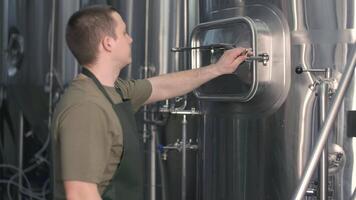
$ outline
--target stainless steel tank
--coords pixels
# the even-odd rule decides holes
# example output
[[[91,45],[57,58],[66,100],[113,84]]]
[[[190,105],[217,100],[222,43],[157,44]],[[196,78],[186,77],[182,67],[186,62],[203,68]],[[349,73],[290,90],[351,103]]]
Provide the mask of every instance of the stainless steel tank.
[[[124,70],[120,72],[120,77],[128,79],[135,79],[143,77],[143,68],[145,64],[145,56],[146,26],[145,27],[146,21],[146,3],[142,1],[138,0],[133,0],[131,1],[112,1],[112,5],[117,8],[120,14],[125,22],[127,26],[127,30],[130,35],[133,39],[132,48],[133,59],[131,64],[124,69]]]
[[[192,15],[185,16],[184,1],[156,1],[150,0],[148,7],[149,13],[147,13],[147,20],[148,24],[147,29],[148,33],[147,42],[147,48],[146,53],[148,66],[149,66],[155,69],[154,74],[158,75],[176,71],[183,70],[187,68],[184,63],[184,54],[175,53],[171,52],[171,48],[179,46],[184,46],[188,44],[189,37],[189,33],[196,24],[197,22],[197,17],[196,12],[197,6],[196,2],[192,2],[188,1],[188,9],[192,10]],[[185,17],[189,17],[186,20]],[[185,12],[189,12],[189,10]]]
[[[79,8],[78,1],[11,1],[4,1],[2,5],[6,6],[2,23],[2,44],[3,49],[1,70],[2,74],[1,81],[6,89],[7,99],[17,105],[16,110],[22,111],[36,133],[44,140],[48,136],[47,127],[54,94],[56,92],[60,93],[68,82],[74,77],[77,72],[77,67],[74,59],[65,45],[64,34],[65,36],[65,26],[70,14]]]
[[[200,22],[208,22],[235,17],[249,17],[265,21],[267,17],[262,12],[250,13],[252,7],[260,6],[266,10],[270,8],[276,9],[288,23],[290,34],[290,65],[284,66],[289,69],[286,79],[290,76],[290,86],[287,97],[278,109],[269,114],[262,115],[258,112],[251,112],[247,117],[239,113],[238,107],[243,107],[247,104],[228,102],[224,103],[201,101],[201,109],[207,112],[204,124],[204,131],[200,133],[203,143],[201,178],[202,188],[201,199],[290,199],[296,189],[316,140],[318,127],[317,118],[317,91],[313,90],[312,83],[323,75],[317,74],[304,73],[299,75],[294,72],[295,68],[300,65],[308,69],[331,68],[333,72],[333,79],[338,82],[346,64],[350,47],[356,43],[355,10],[355,2],[351,0],[337,1],[244,1],[233,0],[221,1],[209,0],[200,2]],[[347,137],[346,132],[346,111],[354,109],[354,82],[350,87],[350,93],[346,98],[336,121],[332,136],[329,141],[329,148],[335,143],[345,151],[346,163],[338,172],[329,178],[330,190],[330,199],[350,199],[355,190],[355,143],[355,138]],[[284,42],[279,36],[271,39]],[[311,182],[310,187],[315,187]],[[288,52],[289,49],[281,49]]]
[[[6,29],[2,32],[8,37],[5,38],[6,48],[6,53],[2,68],[3,74],[3,80],[6,84],[7,99],[17,105],[17,109],[22,111],[25,117],[30,123],[33,128],[35,133],[45,140],[47,134],[48,110],[48,106],[49,90],[46,90],[49,83],[50,60],[51,56],[50,45],[49,41],[51,37],[50,30],[52,7],[52,1],[7,1],[7,15],[5,18]]]

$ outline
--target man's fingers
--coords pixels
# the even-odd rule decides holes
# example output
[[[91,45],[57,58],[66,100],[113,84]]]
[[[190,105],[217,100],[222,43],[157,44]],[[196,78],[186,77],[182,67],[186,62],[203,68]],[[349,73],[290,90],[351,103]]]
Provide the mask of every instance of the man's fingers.
[[[245,54],[247,51],[245,48],[236,48],[234,49],[230,49],[232,50],[231,53],[234,58],[236,58]]]
[[[245,55],[241,56],[239,56],[233,61],[233,65],[237,66],[237,65],[241,64],[245,59],[246,61],[247,56]]]
[[[232,56],[230,57],[234,59],[234,60],[239,57],[244,57],[253,55],[252,50],[251,48],[236,48],[232,49],[231,49],[227,51],[226,50],[227,55]],[[244,59],[246,59],[245,57]]]

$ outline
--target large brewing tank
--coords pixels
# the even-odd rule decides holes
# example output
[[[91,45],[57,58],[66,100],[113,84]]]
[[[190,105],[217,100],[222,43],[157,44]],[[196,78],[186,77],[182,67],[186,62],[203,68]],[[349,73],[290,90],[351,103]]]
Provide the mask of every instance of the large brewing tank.
[[[120,77],[127,79],[134,79],[143,78],[143,68],[145,60],[145,49],[146,33],[145,29],[146,15],[146,3],[142,1],[138,0],[132,0],[130,1],[112,1],[112,5],[117,8],[120,14],[125,22],[127,26],[127,31],[133,39],[132,48],[132,63],[120,72]]]
[[[49,94],[45,87],[48,85],[50,66],[50,47],[49,43],[50,37],[50,24],[52,8],[52,1],[7,1],[3,4],[7,6],[7,15],[4,22],[6,29],[3,30],[4,35],[6,35],[5,42],[6,49],[4,49],[6,53],[3,57],[4,61],[2,67],[3,76],[2,82],[6,85],[7,97],[9,101],[16,104],[16,111],[22,111],[27,121],[28,120],[35,131],[45,139],[47,134],[48,104],[48,98]]]
[[[171,52],[171,48],[184,46],[188,44],[189,34],[197,22],[197,2],[187,1],[189,11],[195,15],[184,15],[184,1],[175,0],[173,1],[156,1],[150,0],[148,7],[149,13],[147,13],[148,21],[147,29],[148,33],[147,48],[146,53],[148,66],[154,68],[154,74],[158,75],[189,68],[184,61],[184,55]],[[187,26],[184,24],[188,22]],[[185,17],[189,17],[186,20]]]
[[[74,77],[77,72],[77,67],[74,59],[65,44],[64,36],[65,34],[65,27],[67,20],[72,13],[79,8],[79,1],[11,1],[5,0],[1,2],[4,7],[2,22],[2,49],[1,82],[6,94],[6,98],[14,107],[12,111],[14,113],[21,111],[24,115],[25,119],[29,122],[31,128],[44,142],[48,135],[48,124],[55,94],[62,92],[66,84]]]
[[[316,113],[318,113],[316,92],[310,89],[316,76],[306,73],[298,76],[294,71],[296,66],[301,65],[306,68],[331,68],[333,72],[333,77],[337,82],[344,70],[350,48],[356,41],[356,27],[355,2],[351,0],[336,1],[330,0],[301,1],[289,0],[252,1],[236,0],[219,1],[215,0],[202,0],[200,4],[200,22],[208,22],[235,17],[254,16],[249,12],[253,6],[261,6],[267,10],[271,8],[281,13],[283,18],[288,22],[291,48],[282,51],[290,51],[291,59],[290,65],[286,66],[290,72],[290,87],[286,98],[278,109],[266,115],[256,112],[244,116],[239,114],[241,103],[225,103],[201,101],[201,109],[207,113],[204,119],[204,130],[201,136],[204,145],[202,155],[201,181],[202,185],[201,199],[207,200],[228,199],[290,199],[298,185],[314,144],[318,127]],[[329,180],[332,193],[332,199],[350,199],[356,188],[355,177],[355,138],[347,137],[346,132],[346,112],[355,108],[355,82],[353,82],[336,121],[330,143],[337,144],[345,151],[346,163],[338,173],[332,175]],[[259,20],[264,21],[266,17],[260,16]],[[272,40],[281,40],[279,37]]]

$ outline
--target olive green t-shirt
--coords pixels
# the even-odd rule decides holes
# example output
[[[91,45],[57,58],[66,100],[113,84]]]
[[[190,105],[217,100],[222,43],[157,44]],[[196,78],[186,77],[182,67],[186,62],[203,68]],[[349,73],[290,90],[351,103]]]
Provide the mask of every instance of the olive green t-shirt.
[[[65,199],[65,194],[63,185],[63,181],[67,180],[88,182],[97,184],[101,195],[105,188],[109,183],[113,176],[121,157],[123,144],[123,136],[120,123],[112,106],[92,80],[84,75],[80,74],[74,79],[66,90],[56,108],[53,117],[52,129],[53,139],[54,161],[54,193],[55,199]],[[125,81],[118,78],[114,86],[120,88],[125,98],[130,98],[133,107],[136,112],[149,97],[152,91],[152,86],[148,80]],[[115,104],[123,101],[120,96],[116,91],[114,87],[104,87]]]

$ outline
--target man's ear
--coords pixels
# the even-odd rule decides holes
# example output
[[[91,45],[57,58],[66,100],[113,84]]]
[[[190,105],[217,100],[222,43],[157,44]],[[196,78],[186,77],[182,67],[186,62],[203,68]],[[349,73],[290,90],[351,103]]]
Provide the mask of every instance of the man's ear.
[[[101,44],[101,45],[105,51],[111,52],[113,47],[113,38],[106,36],[102,39]]]

